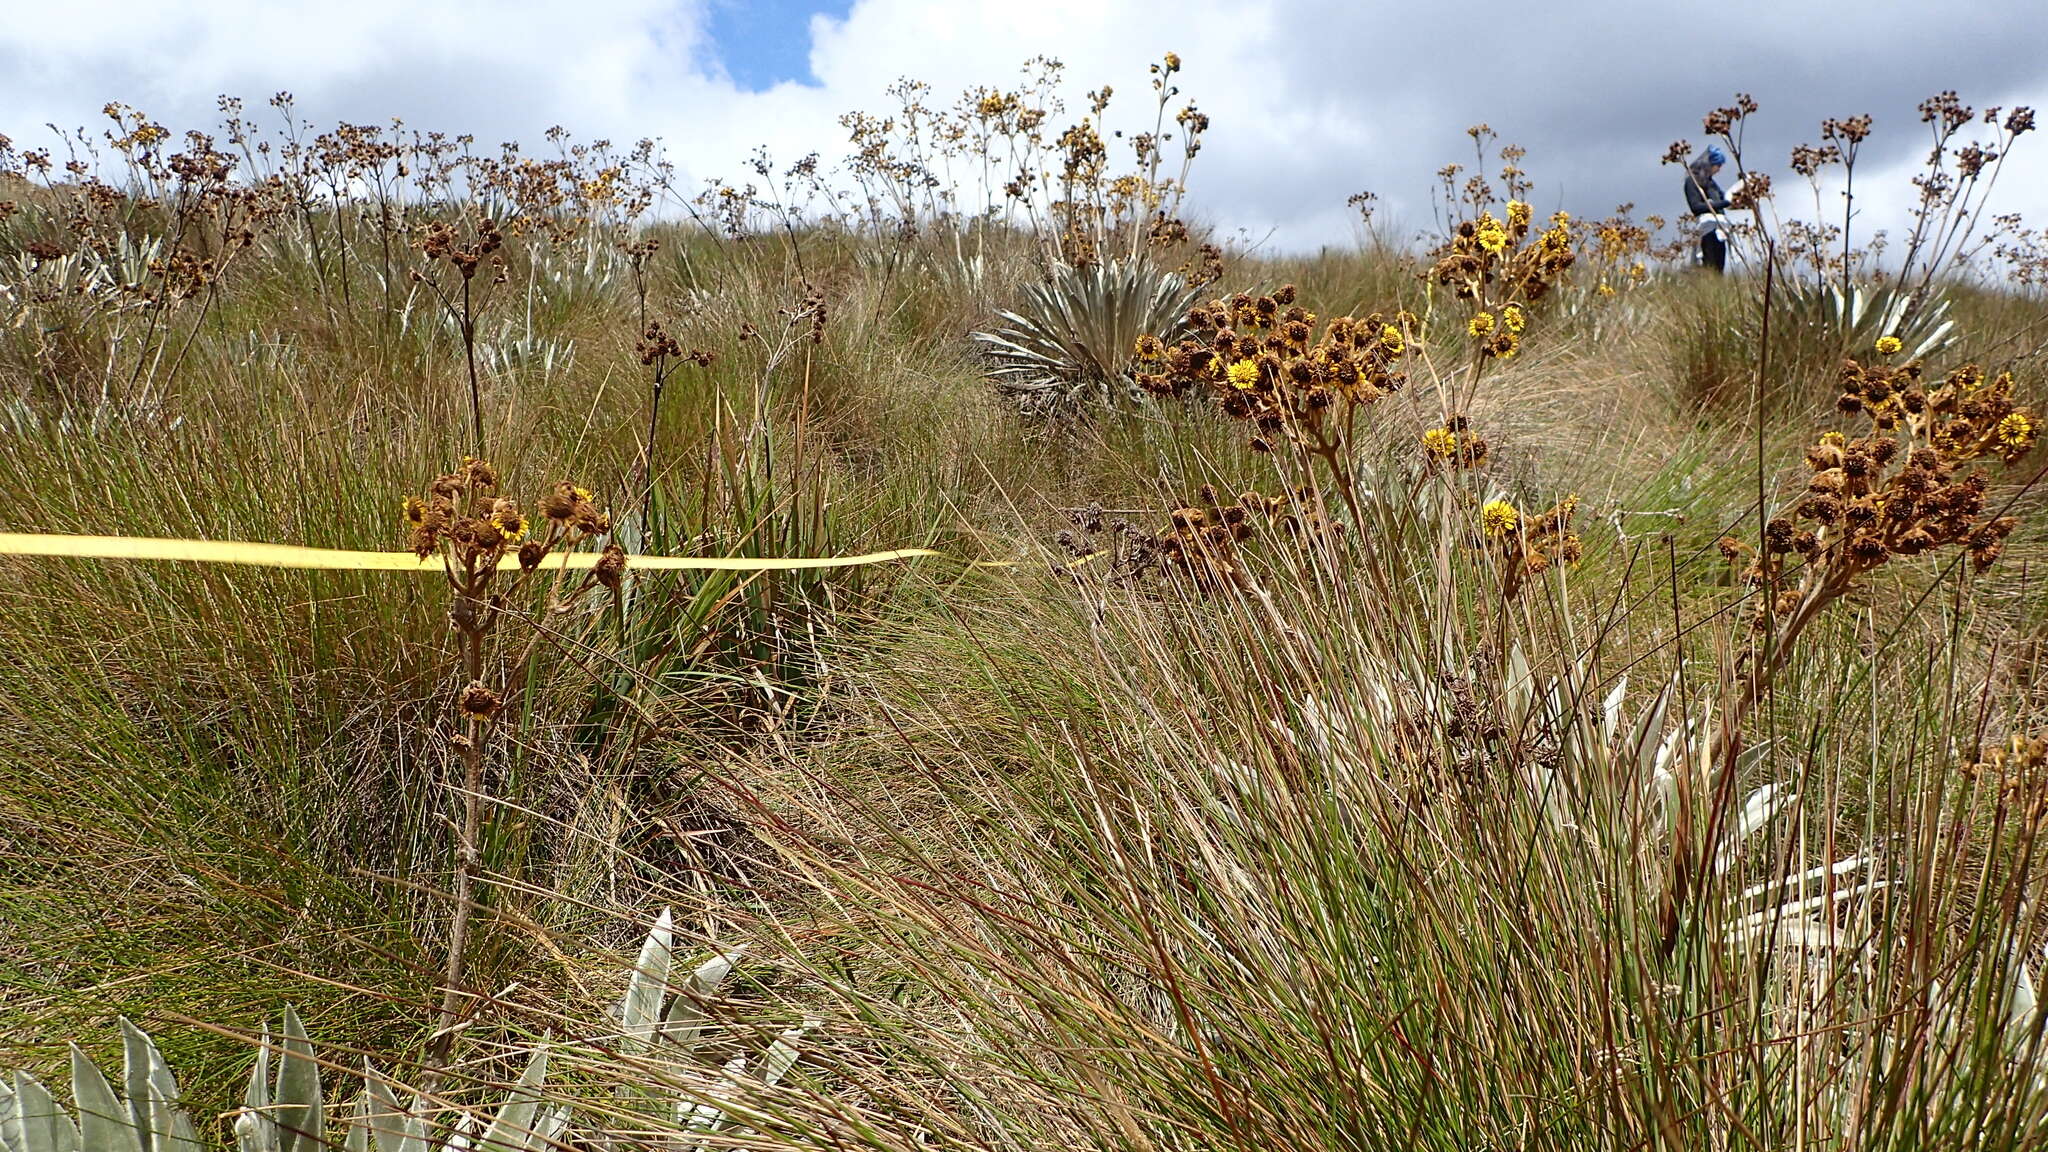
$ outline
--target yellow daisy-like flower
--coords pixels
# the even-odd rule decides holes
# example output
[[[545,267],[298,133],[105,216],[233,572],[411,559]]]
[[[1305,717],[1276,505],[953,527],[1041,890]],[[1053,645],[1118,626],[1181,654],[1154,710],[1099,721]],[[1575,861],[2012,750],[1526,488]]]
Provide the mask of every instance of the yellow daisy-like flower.
[[[407,497],[402,504],[403,515],[407,524],[416,527],[423,523],[426,509],[424,503],[416,497]]]
[[[507,510],[496,513],[491,520],[508,542],[516,543],[524,537],[528,530],[528,519],[521,513],[515,510]]]
[[[1430,429],[1423,434],[1421,439],[1425,454],[1431,458],[1446,461],[1451,459],[1457,451],[1457,435],[1445,428],[1439,427]]]
[[[1481,520],[1483,532],[1492,537],[1503,537],[1516,531],[1520,522],[1520,513],[1511,503],[1502,500],[1488,501],[1482,508]]]
[[[1497,220],[1489,215],[1479,225],[1475,234],[1476,243],[1486,252],[1498,255],[1506,249],[1509,239],[1505,230]]]
[[[2037,429],[2032,419],[2024,412],[2013,412],[2004,417],[1995,427],[1995,435],[2001,445],[2014,450],[2025,450],[2033,444],[2037,436]]]
[[[1842,447],[1847,443],[1845,435],[1838,431],[1830,430],[1822,434],[1818,440],[1821,445],[1836,447]]]
[[[1501,320],[1509,333],[1520,333],[1526,328],[1527,316],[1518,304],[1508,304],[1502,310]]]
[[[1875,346],[1875,350],[1879,355],[1888,356],[1894,355],[1901,351],[1903,346],[1902,342],[1898,337],[1887,335],[1878,339]]]
[[[1405,337],[1399,328],[1390,324],[1384,326],[1379,337],[1379,343],[1382,348],[1391,355],[1401,355],[1405,350]]]
[[[1259,369],[1255,360],[1247,358],[1238,360],[1229,366],[1226,373],[1226,379],[1231,386],[1240,390],[1250,390],[1259,379]]]
[[[1494,330],[1495,320],[1490,312],[1481,311],[1468,321],[1467,329],[1468,334],[1474,337],[1482,337],[1490,334]]]
[[[1517,200],[1510,200],[1507,204],[1506,208],[1508,219],[1511,225],[1518,227],[1526,227],[1532,220],[1532,210],[1527,203]]]

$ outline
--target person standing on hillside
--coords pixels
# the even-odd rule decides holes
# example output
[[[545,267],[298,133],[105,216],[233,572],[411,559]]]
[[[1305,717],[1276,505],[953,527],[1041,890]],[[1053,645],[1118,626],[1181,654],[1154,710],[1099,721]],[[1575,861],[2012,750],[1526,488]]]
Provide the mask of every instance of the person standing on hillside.
[[[1699,223],[1701,258],[1704,265],[1718,274],[1725,271],[1727,248],[1725,232],[1729,222],[1721,214],[1729,207],[1729,199],[1714,177],[1726,162],[1726,155],[1720,147],[1710,145],[1688,164],[1685,185],[1685,194],[1688,210]]]

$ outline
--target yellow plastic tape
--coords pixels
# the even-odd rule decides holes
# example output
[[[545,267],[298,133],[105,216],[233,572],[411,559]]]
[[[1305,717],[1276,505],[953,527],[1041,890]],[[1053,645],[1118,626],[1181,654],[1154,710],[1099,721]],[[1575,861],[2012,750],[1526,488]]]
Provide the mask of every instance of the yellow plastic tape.
[[[0,533],[0,555],[142,560],[166,560],[313,570],[441,571],[443,560],[436,554],[423,560],[408,552],[355,551],[252,542],[101,536]],[[930,549],[908,548],[848,556],[804,558],[775,558],[679,557],[628,555],[628,570],[714,570],[755,572],[854,567],[943,554]],[[541,565],[546,568],[579,570],[593,567],[601,557],[597,552],[550,554]],[[518,557],[509,553],[500,562],[500,570],[517,570]],[[974,566],[1007,566],[1002,562],[974,562]]]

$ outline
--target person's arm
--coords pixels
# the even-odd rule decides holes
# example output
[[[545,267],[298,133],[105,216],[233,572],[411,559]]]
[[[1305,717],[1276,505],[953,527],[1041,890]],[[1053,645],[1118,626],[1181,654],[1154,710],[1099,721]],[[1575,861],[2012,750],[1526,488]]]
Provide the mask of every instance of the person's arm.
[[[1728,209],[1730,202],[1728,195],[1722,192],[1717,181],[1710,181],[1707,191],[1707,198],[1713,211],[1722,212]]]

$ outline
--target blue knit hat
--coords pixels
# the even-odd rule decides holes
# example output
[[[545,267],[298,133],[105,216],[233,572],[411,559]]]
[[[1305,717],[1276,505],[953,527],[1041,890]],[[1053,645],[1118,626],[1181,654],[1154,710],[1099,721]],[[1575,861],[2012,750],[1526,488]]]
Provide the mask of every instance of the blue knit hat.
[[[1722,165],[1726,163],[1727,159],[1726,155],[1719,146],[1709,145],[1704,153],[1708,163],[1715,165]]]

